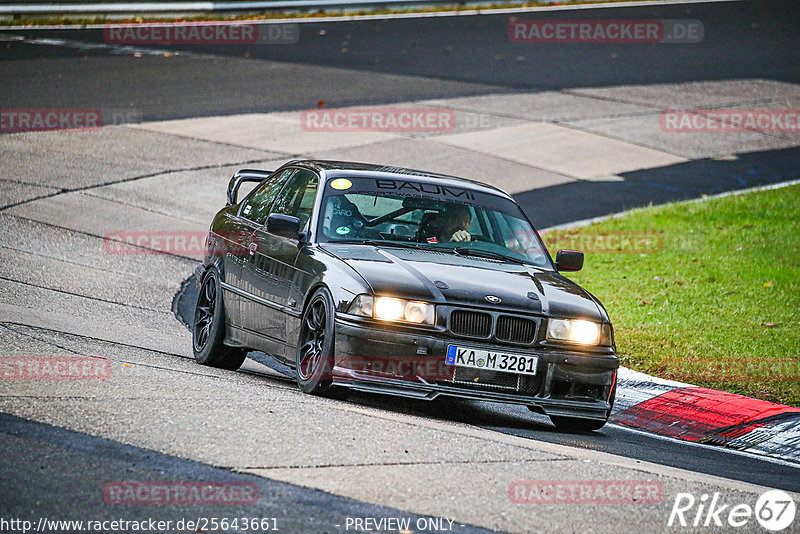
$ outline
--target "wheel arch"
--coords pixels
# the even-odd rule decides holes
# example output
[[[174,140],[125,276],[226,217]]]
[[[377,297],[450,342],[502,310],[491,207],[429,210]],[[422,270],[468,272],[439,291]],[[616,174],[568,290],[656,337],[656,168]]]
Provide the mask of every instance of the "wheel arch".
[[[199,265],[195,270],[195,274],[198,282],[202,282],[203,279],[212,268],[216,268],[216,269],[220,275],[222,281],[224,281],[225,277],[224,263],[221,257],[216,257],[213,261]]]

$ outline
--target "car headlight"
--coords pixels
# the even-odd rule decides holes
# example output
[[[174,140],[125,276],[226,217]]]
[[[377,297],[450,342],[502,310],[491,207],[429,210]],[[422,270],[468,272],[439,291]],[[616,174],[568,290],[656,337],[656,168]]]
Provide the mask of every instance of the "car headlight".
[[[369,317],[373,317],[380,320],[396,322],[405,322],[417,324],[435,325],[435,305],[426,302],[410,300],[392,297],[373,297],[369,295],[359,295],[350,305],[347,313]]]
[[[585,320],[553,319],[548,319],[547,340],[562,341],[587,345],[596,345],[601,343],[601,333],[603,333],[603,338],[606,338],[605,332],[605,328],[601,329],[601,325],[597,323]]]

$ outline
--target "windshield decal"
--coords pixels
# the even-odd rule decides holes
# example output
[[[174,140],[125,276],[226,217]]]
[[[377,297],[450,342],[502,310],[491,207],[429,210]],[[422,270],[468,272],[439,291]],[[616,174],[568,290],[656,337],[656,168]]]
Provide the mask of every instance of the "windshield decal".
[[[392,191],[413,192],[442,197],[443,199],[447,198],[465,200],[475,200],[473,192],[468,190],[428,183],[386,179],[375,179],[375,185],[376,189],[386,191]]]
[[[331,188],[338,190],[345,190],[350,189],[352,185],[351,181],[345,178],[341,178],[335,179],[331,182]]]

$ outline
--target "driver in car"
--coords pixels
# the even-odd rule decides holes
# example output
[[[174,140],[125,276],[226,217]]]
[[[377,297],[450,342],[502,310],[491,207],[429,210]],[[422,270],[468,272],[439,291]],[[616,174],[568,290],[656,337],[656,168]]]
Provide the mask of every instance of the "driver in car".
[[[428,220],[422,222],[418,233],[419,241],[431,243],[446,242],[466,242],[471,240],[471,236],[467,229],[470,224],[472,215],[469,206],[457,204],[448,204],[444,210],[434,215]]]

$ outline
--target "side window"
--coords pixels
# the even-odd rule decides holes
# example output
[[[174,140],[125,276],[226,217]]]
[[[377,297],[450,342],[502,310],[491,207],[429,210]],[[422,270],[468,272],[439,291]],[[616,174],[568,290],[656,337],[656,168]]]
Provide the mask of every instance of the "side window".
[[[318,177],[314,172],[302,169],[298,169],[278,195],[271,212],[294,216],[300,220],[300,227],[303,228],[310,217],[312,213],[319,182]]]
[[[246,200],[242,206],[240,215],[260,225],[265,224],[275,198],[278,193],[291,174],[297,171],[294,169],[287,169],[269,177],[261,184],[253,192]]]

